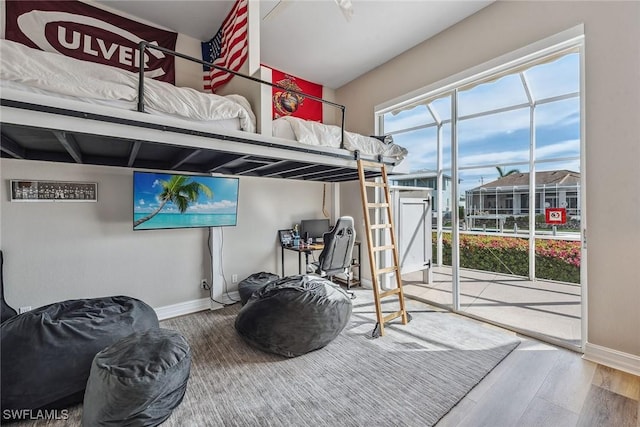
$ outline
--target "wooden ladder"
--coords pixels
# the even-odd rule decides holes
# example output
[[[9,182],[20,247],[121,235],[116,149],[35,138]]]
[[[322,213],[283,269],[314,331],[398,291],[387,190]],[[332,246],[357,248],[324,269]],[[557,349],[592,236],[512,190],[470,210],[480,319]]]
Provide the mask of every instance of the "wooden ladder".
[[[401,316],[403,326],[411,320],[406,310],[399,262],[399,258],[394,229],[387,173],[385,164],[358,159],[358,171],[367,238],[369,261],[371,268],[371,272],[377,319],[377,324],[373,332],[374,337],[383,336],[385,323]],[[399,302],[399,311],[384,315],[381,304],[381,299],[397,295]],[[391,245],[374,246],[373,230],[388,229]],[[379,275],[393,273],[396,279],[396,288],[384,291],[380,290]],[[375,254],[384,251],[392,251],[393,265],[383,268],[378,268]],[[367,191],[369,187],[384,189],[385,203],[372,203],[368,201]],[[366,180],[364,168],[381,170],[382,179],[381,183]],[[386,213],[386,223],[383,219],[384,214],[379,216],[381,222],[372,225],[370,211],[375,209],[384,209]]]

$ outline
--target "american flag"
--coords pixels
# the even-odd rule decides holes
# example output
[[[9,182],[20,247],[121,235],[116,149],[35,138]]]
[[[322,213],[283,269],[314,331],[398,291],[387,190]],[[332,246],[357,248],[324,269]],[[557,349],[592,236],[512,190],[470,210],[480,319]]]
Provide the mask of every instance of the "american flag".
[[[229,14],[225,19],[217,33],[210,41],[202,43],[202,54],[203,60],[234,71],[238,71],[248,57],[248,44],[247,40],[248,18],[247,6],[248,0],[237,0]],[[208,66],[203,66],[204,73],[203,77],[205,91],[213,93],[220,86],[228,82],[234,75]]]

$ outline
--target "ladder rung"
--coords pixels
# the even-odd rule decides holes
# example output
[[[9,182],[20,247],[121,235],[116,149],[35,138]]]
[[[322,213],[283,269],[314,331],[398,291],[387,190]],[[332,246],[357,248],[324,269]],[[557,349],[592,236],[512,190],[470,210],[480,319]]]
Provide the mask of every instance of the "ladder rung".
[[[387,203],[367,203],[367,206],[370,208],[385,208],[389,206],[389,204]]]
[[[383,246],[373,247],[373,251],[378,251],[391,250],[395,248],[395,246],[393,245],[387,245]]]
[[[389,223],[386,223],[382,224],[377,224],[371,225],[370,229],[378,229],[391,228],[391,224]]]
[[[372,162],[373,161],[360,160],[360,164],[361,164],[364,166],[379,168],[382,168],[383,164],[382,163]]]
[[[377,270],[377,272],[376,272],[378,275],[381,274],[393,272],[397,270],[397,267],[395,266],[391,266],[393,267],[388,267]]]
[[[402,316],[402,311],[397,311],[397,312],[389,314],[389,315],[383,317],[383,322],[385,323],[389,321]]]
[[[386,183],[382,182],[377,182],[365,181],[364,185],[368,187],[385,187],[387,186]]]
[[[379,298],[383,298],[394,295],[400,293],[401,289],[399,288],[395,288],[381,293],[379,294]]]

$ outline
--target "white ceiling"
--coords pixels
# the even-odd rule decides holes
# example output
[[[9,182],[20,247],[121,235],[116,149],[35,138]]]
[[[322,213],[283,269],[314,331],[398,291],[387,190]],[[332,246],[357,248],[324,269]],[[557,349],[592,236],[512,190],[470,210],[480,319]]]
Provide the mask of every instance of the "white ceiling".
[[[353,16],[348,21],[334,0],[262,0],[260,4],[261,20],[261,37],[260,57],[262,63],[304,79],[336,89],[489,5],[493,0],[462,1],[452,0],[351,0],[353,7]],[[208,40],[214,35],[233,4],[233,0],[198,1],[134,0],[97,0],[111,8],[119,10],[203,41]]]

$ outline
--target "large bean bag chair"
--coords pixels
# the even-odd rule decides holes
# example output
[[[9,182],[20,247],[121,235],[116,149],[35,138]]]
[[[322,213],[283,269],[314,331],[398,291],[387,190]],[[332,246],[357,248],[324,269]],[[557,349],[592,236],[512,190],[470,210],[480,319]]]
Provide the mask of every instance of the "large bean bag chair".
[[[126,296],[102,297],[104,298],[68,300],[44,306],[16,316],[1,324],[1,409],[52,409],[65,407],[82,401],[93,358],[101,350],[132,333],[160,327],[154,310],[142,301]],[[3,416],[9,412],[3,410]]]
[[[298,275],[283,278],[269,283],[256,292],[241,309],[235,320],[235,327],[240,336],[249,344],[261,350],[289,357],[295,357],[323,347],[335,339],[347,324],[352,312],[352,301],[345,291],[330,281],[316,276]]]
[[[82,421],[83,426],[99,427],[104,426],[156,426],[165,421],[182,401],[185,394],[190,373],[191,355],[189,345],[183,336],[177,332],[165,329],[152,329],[142,332],[134,333],[99,352],[93,360],[84,398]]]
[[[245,305],[248,300],[253,294],[256,291],[262,288],[268,283],[277,280],[281,277],[273,273],[265,272],[259,272],[251,275],[245,279],[239,282],[238,286],[238,290],[240,297],[241,301],[241,305]]]

